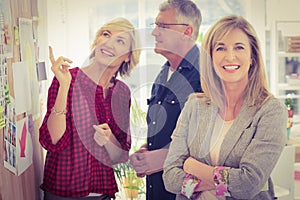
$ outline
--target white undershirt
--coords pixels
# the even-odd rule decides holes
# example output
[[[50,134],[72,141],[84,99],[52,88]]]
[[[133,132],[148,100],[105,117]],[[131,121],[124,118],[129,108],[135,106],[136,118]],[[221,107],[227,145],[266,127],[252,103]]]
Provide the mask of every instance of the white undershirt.
[[[228,131],[232,125],[234,121],[235,120],[228,121],[224,121],[219,114],[217,116],[214,128],[211,139],[210,146],[210,153],[211,159],[213,166],[218,165],[219,157],[220,153],[220,149],[226,135]],[[212,190],[208,191],[203,191],[199,197],[198,196],[198,200],[226,200],[225,196],[215,196],[216,192],[215,190]]]
[[[213,166],[218,165],[220,149],[224,139],[228,131],[232,125],[234,121],[235,120],[228,121],[224,121],[218,113],[216,120],[213,132],[211,139],[210,148],[210,154]]]
[[[168,81],[174,72],[171,68],[170,66],[169,68],[167,80]]]

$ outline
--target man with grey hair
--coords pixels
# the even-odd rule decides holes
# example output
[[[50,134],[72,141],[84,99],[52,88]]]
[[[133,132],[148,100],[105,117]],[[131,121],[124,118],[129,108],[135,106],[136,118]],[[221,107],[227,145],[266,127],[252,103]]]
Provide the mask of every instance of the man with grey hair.
[[[146,175],[146,182],[147,188],[146,192],[147,200],[175,200],[175,195],[166,191],[162,177],[164,161],[167,155],[172,133],[176,125],[180,113],[189,95],[194,92],[201,92],[199,68],[199,49],[196,43],[202,18],[200,11],[196,4],[189,0],[169,0],[162,3],[159,8],[159,12],[156,18],[155,27],[152,32],[156,42],[154,51],[167,59],[156,79],[152,87],[151,96],[148,100],[148,108],[147,117],[148,131],[147,144],[143,145],[139,150],[130,156],[130,161],[138,175],[142,177]]]

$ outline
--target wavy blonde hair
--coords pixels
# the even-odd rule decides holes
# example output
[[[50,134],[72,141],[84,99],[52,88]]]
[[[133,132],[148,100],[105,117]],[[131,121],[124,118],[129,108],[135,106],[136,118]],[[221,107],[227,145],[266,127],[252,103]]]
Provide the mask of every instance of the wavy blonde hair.
[[[217,75],[213,66],[212,55],[213,49],[218,41],[225,36],[232,30],[237,28],[243,31],[248,37],[250,42],[252,63],[250,67],[248,72],[248,76],[249,80],[248,85],[245,91],[245,95],[247,102],[251,105],[255,104],[258,108],[262,106],[269,98],[273,96],[269,90],[266,72],[262,57],[260,45],[257,35],[254,29],[250,23],[241,16],[234,15],[231,15],[220,18],[215,24],[211,26],[207,33],[205,35],[201,45],[200,64],[201,83],[204,93],[199,96],[205,97],[206,102],[215,102],[218,106],[223,108],[226,99],[225,98],[224,90],[221,79]]]
[[[124,61],[119,68],[116,75],[117,77],[118,73],[119,73],[121,77],[128,76],[133,68],[139,63],[140,53],[141,53],[140,46],[140,40],[139,35],[135,28],[134,27],[131,22],[130,23],[127,19],[120,17],[112,20],[104,24],[97,32],[93,42],[90,48],[91,50],[90,59],[93,59],[95,55],[95,48],[97,44],[97,39],[101,36],[103,32],[107,30],[124,31],[128,32],[130,35],[131,41],[129,61],[127,62]]]

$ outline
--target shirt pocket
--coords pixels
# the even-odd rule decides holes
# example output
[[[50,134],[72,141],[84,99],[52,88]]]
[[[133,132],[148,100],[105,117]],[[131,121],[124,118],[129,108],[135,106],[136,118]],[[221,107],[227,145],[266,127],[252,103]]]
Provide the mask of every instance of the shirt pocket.
[[[172,95],[168,95],[164,100],[165,101],[167,105],[178,105],[180,103],[174,94],[170,94]]]
[[[153,102],[155,98],[155,96],[151,96],[151,97],[147,99],[147,105],[153,104]]]

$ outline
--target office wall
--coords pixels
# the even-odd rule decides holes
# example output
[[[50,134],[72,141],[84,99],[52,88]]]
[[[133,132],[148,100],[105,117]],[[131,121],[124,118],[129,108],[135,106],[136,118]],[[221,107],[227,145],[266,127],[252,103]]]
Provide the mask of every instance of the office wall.
[[[3,142],[4,138],[4,128],[0,129],[0,200],[37,200],[41,199],[41,191],[39,187],[42,179],[43,165],[42,149],[38,141],[38,131],[41,121],[41,116],[37,116],[33,121],[34,127],[33,132],[31,134],[33,150],[32,159],[32,164],[22,173],[18,176],[4,167],[4,146]],[[43,22],[43,14],[39,16],[38,0],[8,0],[11,10],[11,27],[18,27],[18,18],[35,19],[40,27],[46,26]],[[6,58],[8,73],[8,81],[10,88],[10,95],[14,97],[12,68],[12,64],[21,61],[20,48],[15,42],[15,38],[11,34],[11,38],[13,42],[13,55]],[[35,47],[39,47],[40,45],[44,45],[44,41],[46,40],[46,32],[38,29],[38,33],[36,36]],[[35,48],[36,51],[41,51],[37,54],[35,54],[40,56],[37,61],[44,59],[44,48]],[[17,120],[23,117],[17,116]],[[43,87],[41,83],[39,90]]]

